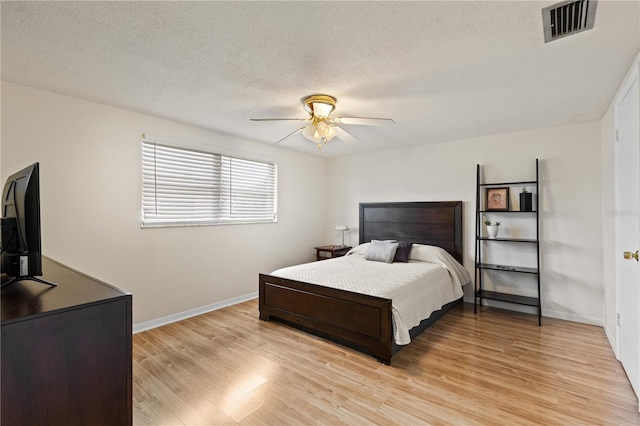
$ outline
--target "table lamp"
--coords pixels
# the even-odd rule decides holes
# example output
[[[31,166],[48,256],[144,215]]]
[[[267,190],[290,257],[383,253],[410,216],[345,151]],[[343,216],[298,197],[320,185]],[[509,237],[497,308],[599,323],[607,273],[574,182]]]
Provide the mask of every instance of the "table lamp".
[[[342,242],[341,247],[346,247],[345,244],[345,232],[351,229],[346,225],[336,225],[334,229],[337,231],[341,231],[342,233]]]

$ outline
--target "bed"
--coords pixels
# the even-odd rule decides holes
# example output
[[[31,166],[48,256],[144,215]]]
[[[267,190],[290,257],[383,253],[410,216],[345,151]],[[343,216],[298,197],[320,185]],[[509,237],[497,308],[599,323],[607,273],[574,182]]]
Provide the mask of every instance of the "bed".
[[[393,354],[402,348],[394,339],[394,317],[392,299],[385,297],[380,297],[343,289],[329,287],[275,275],[259,274],[259,307],[261,320],[276,319],[303,330],[366,353],[389,365]],[[360,203],[359,238],[360,243],[367,243],[373,240],[394,240],[410,242],[416,244],[441,247],[462,265],[462,201],[448,201],[442,202]],[[411,340],[462,300],[461,297],[445,304],[409,331]],[[333,262],[341,259],[333,259],[320,262]]]

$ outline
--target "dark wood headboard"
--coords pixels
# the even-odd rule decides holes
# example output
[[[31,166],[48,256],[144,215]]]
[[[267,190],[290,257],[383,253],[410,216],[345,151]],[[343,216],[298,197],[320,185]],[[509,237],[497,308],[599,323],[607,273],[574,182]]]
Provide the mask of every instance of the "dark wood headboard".
[[[413,243],[439,246],[448,251],[459,263],[463,264],[462,224],[462,201],[447,201],[443,202],[399,202],[377,203],[360,203],[359,228],[359,242],[363,243],[374,240],[394,239]]]

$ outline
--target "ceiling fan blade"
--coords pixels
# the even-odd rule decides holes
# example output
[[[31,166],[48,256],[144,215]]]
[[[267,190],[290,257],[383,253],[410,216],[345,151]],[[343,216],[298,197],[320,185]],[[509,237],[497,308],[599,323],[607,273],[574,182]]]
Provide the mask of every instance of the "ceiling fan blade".
[[[359,140],[355,137],[343,129],[337,126],[333,126],[333,127],[336,131],[337,135],[335,136],[337,137],[347,144],[353,144],[358,142]]]
[[[307,121],[310,119],[306,118],[250,118],[250,121]]]
[[[379,125],[384,124],[390,122],[395,124],[394,120],[390,118],[365,117],[364,117],[338,117],[332,120],[332,121],[338,124],[368,125]]]
[[[274,143],[276,144],[282,142],[287,139],[304,130],[307,126],[304,126],[294,131],[283,138]]]

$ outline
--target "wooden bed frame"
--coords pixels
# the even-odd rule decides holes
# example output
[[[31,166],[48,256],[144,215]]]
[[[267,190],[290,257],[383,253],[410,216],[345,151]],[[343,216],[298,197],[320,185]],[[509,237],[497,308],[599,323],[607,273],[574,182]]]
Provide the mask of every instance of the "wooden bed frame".
[[[261,321],[274,318],[314,334],[356,349],[377,358],[381,363],[390,364],[392,356],[398,348],[394,346],[391,307],[391,300],[268,275],[259,274],[259,308]],[[373,239],[395,239],[414,243],[438,246],[443,248],[462,264],[462,201],[445,202],[360,203],[359,243],[369,242]],[[432,313],[432,322],[441,316],[459,301],[454,301],[441,310]]]

